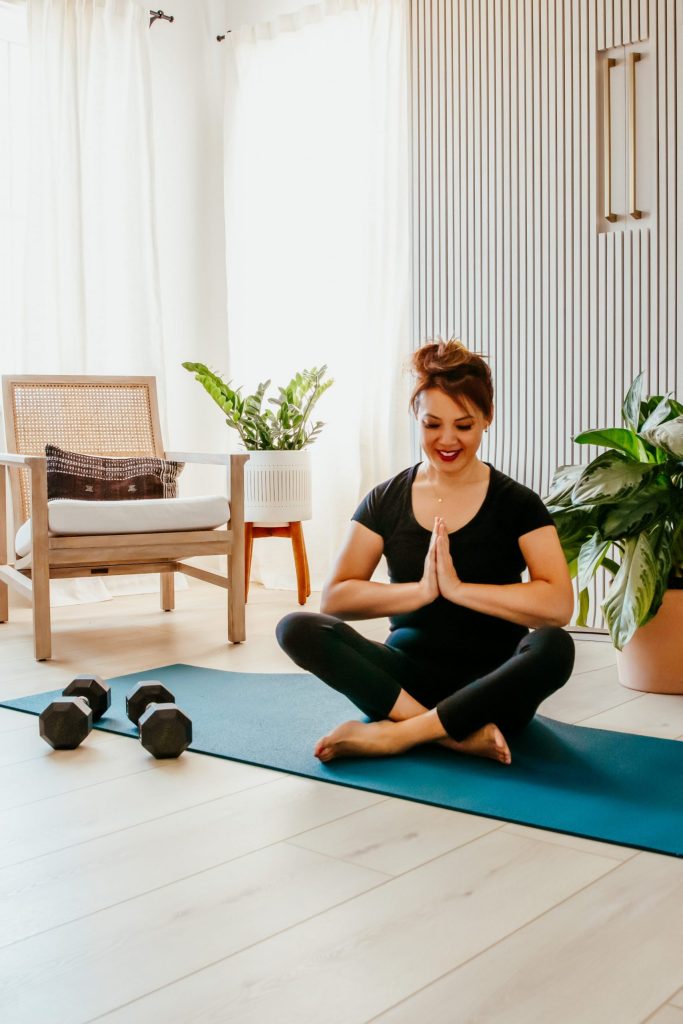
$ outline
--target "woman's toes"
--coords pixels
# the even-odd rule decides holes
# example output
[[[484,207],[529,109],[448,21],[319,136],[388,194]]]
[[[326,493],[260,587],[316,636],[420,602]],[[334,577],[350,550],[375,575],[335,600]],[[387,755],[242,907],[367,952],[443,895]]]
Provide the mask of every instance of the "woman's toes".
[[[327,743],[328,737],[326,736],[318,740],[313,751],[314,756],[324,761],[329,753]]]

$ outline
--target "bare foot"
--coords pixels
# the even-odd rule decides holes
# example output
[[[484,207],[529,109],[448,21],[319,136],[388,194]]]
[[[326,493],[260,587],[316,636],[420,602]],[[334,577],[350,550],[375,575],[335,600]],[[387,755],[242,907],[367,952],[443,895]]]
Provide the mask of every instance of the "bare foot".
[[[368,723],[349,721],[337,727],[329,734],[323,737],[316,743],[313,753],[319,760],[326,762],[338,757],[353,756],[385,756],[397,753],[406,748],[395,722],[387,721]]]
[[[456,741],[448,737],[437,741],[442,745],[461,753],[493,759],[505,764],[511,764],[511,753],[503,735],[495,724],[489,723],[467,737],[462,741]]]

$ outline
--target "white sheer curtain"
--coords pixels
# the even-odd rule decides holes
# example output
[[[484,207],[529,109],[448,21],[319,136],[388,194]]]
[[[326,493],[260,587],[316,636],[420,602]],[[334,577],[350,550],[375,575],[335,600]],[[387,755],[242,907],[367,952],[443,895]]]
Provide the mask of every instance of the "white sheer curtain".
[[[30,60],[29,169],[31,183],[26,258],[26,291],[24,341],[16,368],[36,372],[123,372],[158,373],[162,363],[158,277],[153,213],[150,99],[148,45],[148,4],[134,0],[28,0],[28,27]]]
[[[95,373],[157,374],[163,407],[163,359],[153,195],[152,141],[148,43],[148,5],[140,0],[28,0],[27,11],[26,96],[20,96],[27,128],[26,137],[15,129],[7,158],[14,174],[14,236],[11,242],[16,291],[5,303],[4,316],[9,328],[0,352],[2,372]],[[51,587],[53,604],[105,599],[116,593],[158,589],[157,578],[132,576],[55,582]],[[26,188],[20,187],[20,167],[24,162]],[[10,76],[16,91],[17,73]]]
[[[22,301],[23,261],[28,203],[27,160],[28,145],[27,132],[28,53],[25,10],[20,6],[0,1],[0,369],[4,372],[10,368],[17,350],[20,331]]]
[[[242,29],[229,35],[225,149],[228,313],[231,379],[252,389],[260,379],[283,385],[296,370],[325,363],[336,382],[321,401],[317,411],[327,425],[312,448],[314,517],[304,528],[314,588],[322,584],[360,497],[374,485],[411,462],[406,380],[402,365],[410,350],[410,276],[407,3],[403,0],[330,0],[263,25]],[[276,588],[293,586],[292,554],[285,541],[256,541],[252,577]]]

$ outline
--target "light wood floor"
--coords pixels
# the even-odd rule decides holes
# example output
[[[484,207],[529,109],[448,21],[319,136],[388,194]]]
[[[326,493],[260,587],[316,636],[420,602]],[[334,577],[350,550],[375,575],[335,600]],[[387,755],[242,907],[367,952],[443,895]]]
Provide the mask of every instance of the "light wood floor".
[[[683,864],[676,859],[520,827],[194,754],[170,763],[155,762],[132,740],[96,732],[75,752],[55,754],[39,739],[35,718],[0,709],[0,1019],[3,1024],[76,1024],[87,1021],[266,1024],[351,1024],[370,1021],[390,1024],[536,1024],[683,1024]],[[163,615],[150,595],[55,610],[54,662],[38,665],[31,659],[28,611],[18,610],[1,630],[0,698],[61,687],[78,671],[91,670],[108,677],[178,661],[244,671],[293,671],[273,638],[278,617],[296,607],[294,594],[252,589],[247,613],[248,643],[226,647],[223,596],[203,584],[178,593],[176,613]],[[683,698],[638,694],[619,687],[610,643],[581,640],[574,677],[541,711],[564,721],[670,738],[683,738]],[[384,638],[383,622],[361,625],[368,636]]]

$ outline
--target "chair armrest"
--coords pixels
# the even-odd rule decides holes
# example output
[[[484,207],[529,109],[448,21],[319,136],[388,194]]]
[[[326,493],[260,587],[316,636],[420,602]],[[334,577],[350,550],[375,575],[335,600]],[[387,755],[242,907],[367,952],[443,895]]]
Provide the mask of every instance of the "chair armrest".
[[[0,465],[15,466],[24,466],[29,467],[37,463],[46,463],[46,457],[41,455],[24,455],[13,453],[8,453],[0,452]]]
[[[164,457],[168,460],[197,464],[218,465],[230,466],[231,455],[222,453],[206,453],[184,452],[166,452]]]

